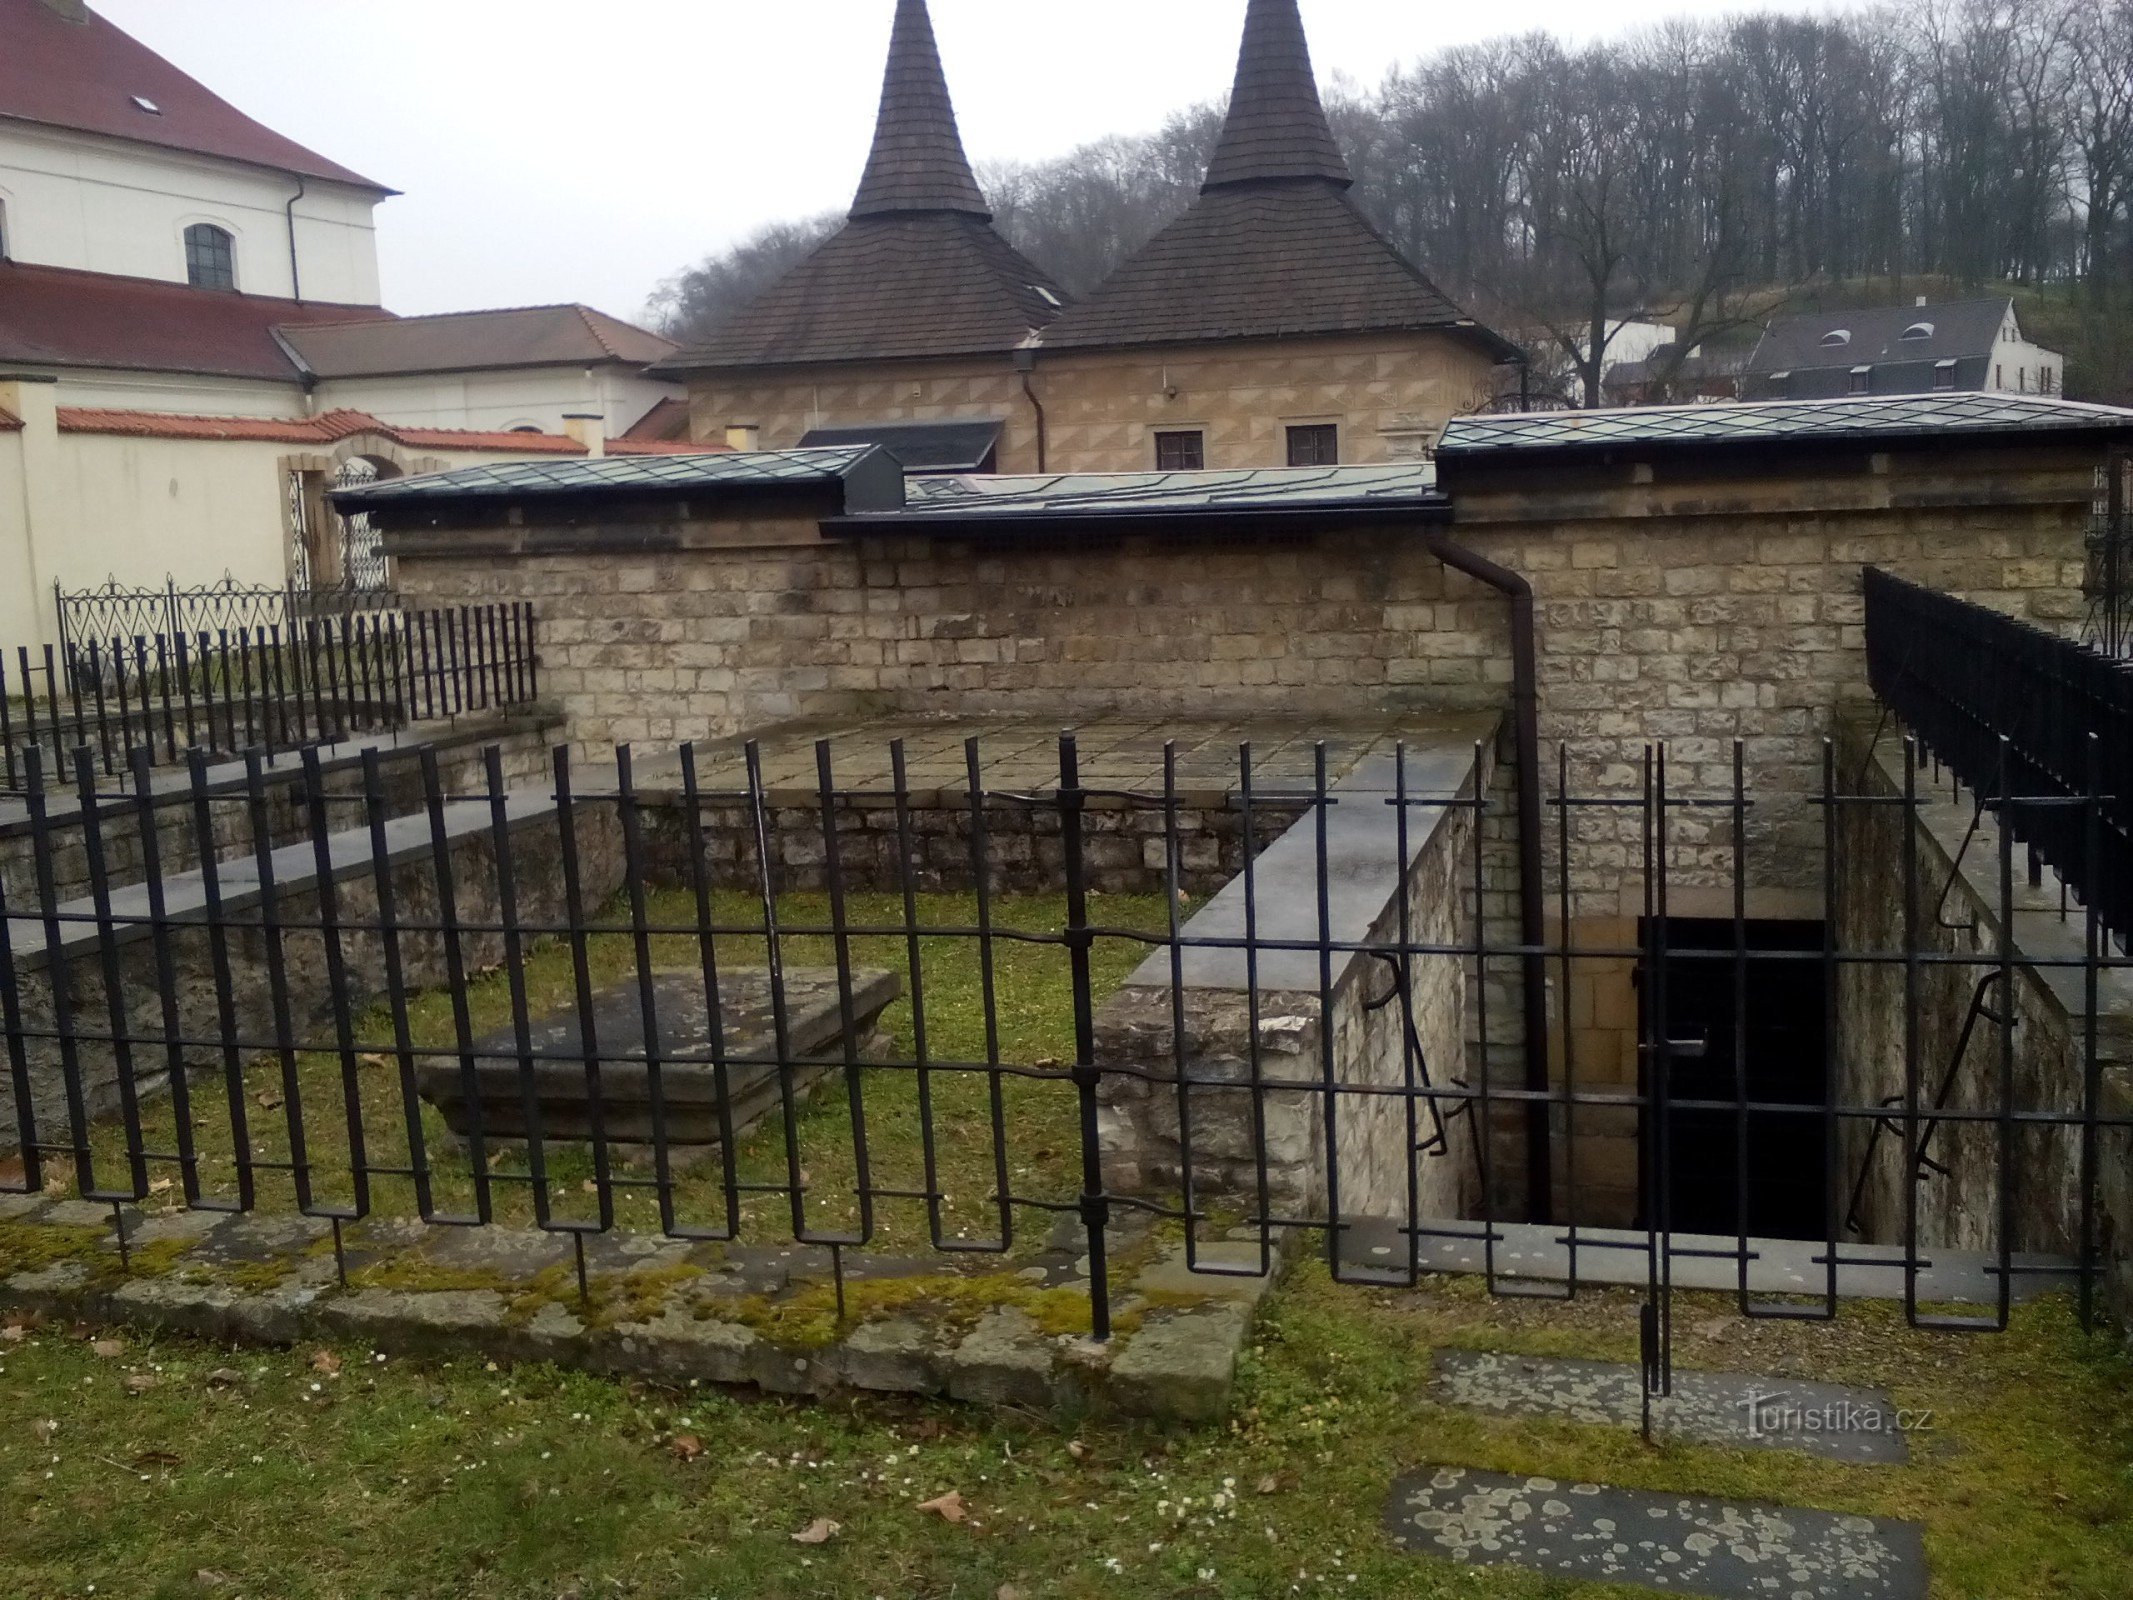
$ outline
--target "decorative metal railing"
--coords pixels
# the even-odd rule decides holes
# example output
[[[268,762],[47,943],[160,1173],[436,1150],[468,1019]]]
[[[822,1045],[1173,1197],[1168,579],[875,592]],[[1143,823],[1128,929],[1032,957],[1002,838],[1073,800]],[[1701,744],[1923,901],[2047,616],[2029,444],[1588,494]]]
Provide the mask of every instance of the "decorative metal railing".
[[[428,610],[300,614],[294,620],[201,630],[122,634],[0,653],[0,773],[9,792],[30,787],[29,751],[44,752],[43,771],[64,779],[83,750],[105,775],[127,772],[139,750],[154,764],[175,765],[194,749],[213,755],[285,750],[443,717],[530,702],[539,688],[532,607],[518,603]]]
[[[2133,934],[2133,666],[2090,645],[2061,638],[2010,616],[1869,568],[1864,579],[1868,668],[1873,692],[1976,797],[1980,810],[1997,810],[2012,833],[2053,869],[2121,941]]]
[[[310,618],[366,616],[403,609],[399,595],[381,583],[325,588],[297,584],[275,585],[247,584],[227,574],[211,584],[183,587],[168,579],[163,586],[127,585],[114,577],[94,588],[70,592],[55,582],[54,605],[61,645],[84,648],[93,642],[108,645],[112,639],[196,637],[279,627],[285,631]]]

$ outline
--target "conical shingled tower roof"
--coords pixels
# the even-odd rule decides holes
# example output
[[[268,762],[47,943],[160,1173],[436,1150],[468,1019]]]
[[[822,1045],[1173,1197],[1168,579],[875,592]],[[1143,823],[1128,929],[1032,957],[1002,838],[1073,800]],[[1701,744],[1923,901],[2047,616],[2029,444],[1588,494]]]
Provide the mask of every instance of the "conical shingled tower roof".
[[[1018,253],[990,224],[990,212],[964,152],[925,0],[898,0],[875,138],[868,164],[845,227],[698,346],[658,365],[667,373],[1013,351],[1059,315],[1066,301],[1050,277]]]
[[[1513,353],[1508,343],[1467,317],[1356,208],[1347,193],[1353,182],[1319,97],[1297,0],[1251,0],[1228,118],[1197,202],[1117,271],[1097,292],[1046,329],[1042,342],[1047,350],[1442,328],[1470,336],[1502,360]]]
[[[1326,118],[1296,0],[1250,0],[1235,85],[1225,126],[1207,173],[1203,193],[1234,184],[1285,178],[1321,178],[1347,189],[1353,180]]]
[[[913,211],[961,211],[989,220],[990,212],[965,154],[925,0],[898,0],[874,145],[850,215],[856,219]]]

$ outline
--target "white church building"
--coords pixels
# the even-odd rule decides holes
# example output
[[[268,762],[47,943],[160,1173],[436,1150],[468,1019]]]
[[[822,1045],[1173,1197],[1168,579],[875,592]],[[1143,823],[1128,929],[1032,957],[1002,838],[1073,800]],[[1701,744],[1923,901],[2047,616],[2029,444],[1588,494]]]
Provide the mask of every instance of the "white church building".
[[[655,433],[681,390],[644,372],[674,347],[659,335],[578,304],[399,318],[382,306],[374,214],[395,192],[258,124],[77,0],[0,0],[0,649],[54,637],[53,587],[204,585],[229,574],[243,584],[378,584],[385,576],[365,531],[334,519],[323,492],[335,484],[527,456],[704,449],[628,434]]]

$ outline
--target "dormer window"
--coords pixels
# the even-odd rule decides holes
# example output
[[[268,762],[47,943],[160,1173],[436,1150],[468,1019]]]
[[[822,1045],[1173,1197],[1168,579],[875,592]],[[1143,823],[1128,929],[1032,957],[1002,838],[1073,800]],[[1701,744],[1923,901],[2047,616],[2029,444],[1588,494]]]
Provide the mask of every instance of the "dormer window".
[[[1921,321],[1905,329],[1901,336],[1905,341],[1928,340],[1934,337],[1936,331],[1934,323]]]
[[[1820,342],[1824,348],[1835,348],[1847,346],[1853,341],[1851,331],[1844,329],[1837,329],[1825,334]]]
[[[188,283],[195,288],[232,290],[236,288],[234,265],[234,240],[231,232],[212,224],[201,223],[186,227],[184,238]]]
[[[155,102],[143,96],[136,95],[131,97],[131,102],[135,108],[146,114],[158,116],[162,114],[160,106]]]

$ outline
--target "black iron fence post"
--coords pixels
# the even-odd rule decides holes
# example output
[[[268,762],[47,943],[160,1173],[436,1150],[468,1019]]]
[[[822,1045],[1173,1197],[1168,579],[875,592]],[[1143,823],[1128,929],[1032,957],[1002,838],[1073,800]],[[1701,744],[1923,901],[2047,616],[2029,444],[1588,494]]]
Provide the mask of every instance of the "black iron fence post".
[[[1076,1052],[1071,1077],[1078,1093],[1083,1186],[1077,1207],[1087,1236],[1093,1338],[1106,1342],[1111,1336],[1106,1238],[1110,1205],[1105,1189],[1100,1141],[1098,1090],[1101,1074],[1094,1058],[1094,1006],[1090,955],[1094,938],[1089,925],[1084,830],[1087,795],[1080,785],[1078,748],[1073,734],[1062,734],[1059,745],[1060,779],[1056,800],[1062,827],[1062,850],[1067,904],[1064,942],[1070,959]]]

